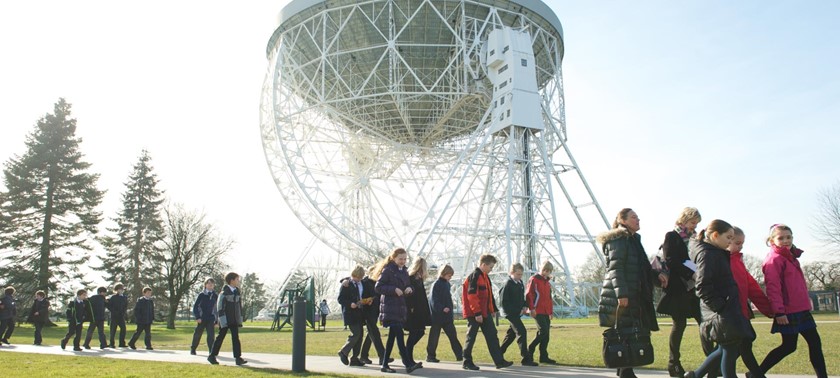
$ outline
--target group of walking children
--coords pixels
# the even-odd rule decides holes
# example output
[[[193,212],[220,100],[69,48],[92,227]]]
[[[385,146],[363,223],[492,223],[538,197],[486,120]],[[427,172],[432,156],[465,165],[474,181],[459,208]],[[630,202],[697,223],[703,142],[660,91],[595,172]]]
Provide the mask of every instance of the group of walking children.
[[[533,356],[539,346],[541,363],[555,364],[548,356],[547,346],[549,339],[550,320],[553,308],[549,283],[554,267],[547,262],[539,274],[532,277],[526,286],[522,281],[524,269],[521,264],[514,265],[510,272],[510,278],[499,292],[504,313],[511,325],[501,346],[493,318],[498,311],[493,295],[494,291],[488,275],[498,261],[491,255],[480,256],[478,267],[463,281],[462,293],[463,315],[468,324],[465,344],[462,349],[454,324],[454,308],[450,282],[455,270],[446,264],[439,271],[438,277],[431,285],[431,293],[427,296],[425,283],[428,277],[428,267],[425,259],[417,258],[407,267],[408,254],[403,248],[397,248],[378,264],[365,271],[363,267],[357,266],[347,278],[342,279],[338,297],[345,325],[351,333],[338,353],[341,363],[350,366],[361,366],[374,363],[368,358],[371,343],[375,346],[379,357],[378,364],[382,372],[393,373],[391,354],[396,343],[402,364],[408,374],[424,366],[415,359],[415,347],[425,334],[427,327],[431,327],[426,350],[426,362],[438,363],[437,348],[442,331],[447,336],[455,359],[462,362],[464,370],[480,370],[473,361],[472,351],[481,330],[496,368],[506,368],[514,363],[503,358],[507,348],[516,339],[523,366],[537,366]],[[520,317],[529,312],[535,317],[538,327],[537,337],[528,345],[525,327]],[[378,324],[388,330],[387,341],[383,347]],[[363,335],[366,327],[369,335]]]
[[[59,344],[64,350],[72,337],[74,351],[82,351],[91,348],[90,343],[96,330],[100,349],[115,348],[115,336],[119,328],[119,347],[135,349],[139,337],[144,334],[145,350],[152,350],[151,325],[155,318],[154,302],[152,296],[152,289],[148,287],[143,288],[142,295],[136,302],[133,312],[137,329],[126,344],[126,325],[128,301],[123,283],[116,283],[111,296],[106,298],[107,290],[104,286],[97,288],[96,294],[89,297],[86,289],[80,289],[68,304],[65,312],[68,324],[68,331]],[[198,294],[192,310],[197,322],[190,351],[194,356],[202,335],[206,335],[206,340],[209,352],[208,361],[212,364],[218,364],[217,357],[226,336],[230,331],[233,347],[233,355],[236,365],[243,365],[248,362],[241,357],[241,349],[238,330],[243,324],[240,287],[241,277],[236,273],[230,272],[225,277],[225,285],[220,295],[215,292],[215,279],[207,279],[204,284],[204,290]],[[17,312],[14,287],[7,287],[0,301],[0,345],[8,343],[15,326],[14,321]],[[51,321],[49,317],[50,305],[44,291],[38,290],[27,320],[35,325],[34,345],[42,345],[42,328]],[[110,342],[106,339],[105,330],[106,310],[110,311]],[[84,323],[90,323],[83,344],[82,340]],[[217,338],[215,334],[215,326],[220,328]]]
[[[828,377],[819,334],[813,317],[804,275],[798,259],[803,252],[793,244],[792,228],[782,224],[771,225],[766,243],[770,249],[762,266],[766,293],[745,267],[742,251],[745,235],[742,230],[716,218],[699,232],[694,231],[702,219],[697,208],[685,208],[677,219],[674,230],[667,232],[662,247],[665,264],[657,269],[648,260],[637,233],[640,228],[639,216],[631,209],[625,208],[617,215],[611,230],[599,236],[598,240],[603,246],[607,267],[599,308],[600,324],[605,327],[639,327],[645,333],[658,330],[656,312],[671,316],[673,325],[669,339],[668,374],[673,377],[736,377],[736,363],[739,356],[748,370],[747,377],[762,377],[786,356],[795,352],[798,336],[802,335],[808,344],[810,360],[818,378]],[[769,332],[782,335],[782,344],[768,354],[759,365],[751,348],[757,334],[749,321],[754,315],[750,303],[764,315],[774,319]],[[694,370],[685,371],[681,362],[680,346],[688,319],[694,319],[699,325],[701,346],[707,356],[704,362]],[[663,288],[664,295],[654,311],[652,289],[657,285]],[[621,378],[635,377],[632,366],[618,369],[617,374]]]

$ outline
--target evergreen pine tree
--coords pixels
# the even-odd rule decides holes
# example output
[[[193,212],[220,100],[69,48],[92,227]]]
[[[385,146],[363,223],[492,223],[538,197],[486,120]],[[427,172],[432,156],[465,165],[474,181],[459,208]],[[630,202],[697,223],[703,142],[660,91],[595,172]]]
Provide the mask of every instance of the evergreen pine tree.
[[[54,105],[54,112],[41,118],[26,139],[26,152],[21,156],[15,155],[5,164],[4,179],[6,190],[0,197],[0,251],[4,251],[0,276],[17,288],[19,293],[26,295],[38,290],[54,291],[60,286],[81,282],[83,276],[78,268],[88,261],[92,237],[96,233],[102,215],[96,209],[105,193],[96,187],[99,175],[89,172],[91,164],[84,161],[80,148],[81,138],[76,136],[76,120],[71,117],[71,105],[62,98]]]
[[[266,291],[263,283],[259,279],[256,273],[246,273],[242,280],[241,287],[240,287],[242,299],[241,298],[242,306],[243,320],[253,320],[267,304]]]
[[[163,228],[160,206],[164,202],[163,193],[158,187],[159,180],[154,172],[148,152],[143,150],[125,185],[125,191],[122,195],[122,208],[113,220],[117,227],[107,228],[110,234],[100,239],[107,250],[101,269],[105,271],[107,282],[121,282],[127,285],[127,292],[133,294],[133,298],[139,298],[144,286],[156,287],[155,283],[160,274]]]

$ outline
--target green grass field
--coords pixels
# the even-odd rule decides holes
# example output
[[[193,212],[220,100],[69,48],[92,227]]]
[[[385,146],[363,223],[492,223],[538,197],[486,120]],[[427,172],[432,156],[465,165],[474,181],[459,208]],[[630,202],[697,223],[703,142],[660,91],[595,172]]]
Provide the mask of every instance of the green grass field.
[[[125,367],[122,371],[137,372],[137,376],[205,376],[211,373],[209,365],[200,367],[174,363],[157,363],[150,365],[141,362],[66,356],[38,356],[7,352],[3,357],[5,361],[14,361],[4,365],[15,373],[29,373],[50,371],[59,365],[63,369],[59,373],[74,372],[68,375],[79,376],[89,372],[101,375],[103,365]],[[600,354],[602,328],[598,327],[595,318],[554,320],[549,352],[552,357],[563,365],[593,367],[603,367]],[[291,329],[275,332],[268,330],[269,323],[250,323],[240,331],[244,357],[250,352],[291,354]],[[347,336],[340,321],[330,321],[326,332],[307,332],[307,353],[311,355],[334,355]],[[157,324],[152,328],[153,344],[156,349],[174,349],[187,350],[191,341],[192,327],[189,323],[179,323],[174,331]],[[829,373],[836,375],[840,373],[840,323],[824,323],[819,326]],[[796,352],[784,360],[769,373],[813,375],[808,356],[807,344],[802,340]],[[686,368],[693,368],[700,364],[704,357],[700,348],[696,327],[689,327],[684,338],[682,349],[682,362]],[[657,359],[651,368],[665,370],[667,362],[670,319],[660,319],[661,331],[653,333],[652,337]],[[759,337],[754,344],[754,352],[760,362],[766,354],[780,343],[780,337],[769,333],[770,324],[754,324]],[[32,342],[33,327],[26,324],[20,324],[11,339],[12,343],[28,344]],[[45,329],[44,344],[56,346],[67,328],[61,327]],[[476,361],[487,363],[491,361],[484,343],[479,336],[479,342],[474,351]],[[453,355],[444,336],[438,348],[438,359],[453,360]],[[416,360],[425,359],[426,337],[416,348]],[[839,321],[840,317],[835,314],[815,315],[818,321]],[[518,361],[514,346],[507,351],[506,359]],[[526,320],[530,339],[535,331],[534,321]],[[500,339],[506,329],[506,322],[502,320],[499,327]],[[250,376],[254,371],[239,369],[237,375]],[[263,372],[281,375],[290,373],[278,370]],[[465,328],[461,327],[459,331],[462,344],[464,339]],[[228,342],[221,354],[230,353]],[[60,365],[50,364],[60,361]],[[745,370],[741,365],[739,371]]]

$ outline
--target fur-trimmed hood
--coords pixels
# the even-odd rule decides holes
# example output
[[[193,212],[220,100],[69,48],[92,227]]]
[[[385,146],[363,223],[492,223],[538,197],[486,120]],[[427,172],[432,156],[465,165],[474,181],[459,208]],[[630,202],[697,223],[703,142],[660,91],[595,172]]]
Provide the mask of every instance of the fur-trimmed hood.
[[[626,228],[622,226],[618,226],[618,227],[605,232],[600,234],[596,237],[596,241],[600,244],[604,244],[611,241],[621,238],[628,238],[632,235]]]

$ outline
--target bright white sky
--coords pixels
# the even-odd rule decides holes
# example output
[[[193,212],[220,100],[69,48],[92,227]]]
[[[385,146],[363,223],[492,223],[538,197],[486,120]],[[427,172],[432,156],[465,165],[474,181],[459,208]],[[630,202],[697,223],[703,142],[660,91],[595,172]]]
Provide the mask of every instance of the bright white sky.
[[[548,0],[564,26],[566,49],[564,73],[570,146],[603,208],[611,218],[621,207],[632,207],[640,214],[647,253],[653,254],[683,206],[697,206],[707,221],[719,217],[741,226],[747,232],[746,252],[763,258],[766,229],[775,222],[791,224],[798,244],[807,251],[806,260],[822,258],[824,250],[811,234],[817,193],[840,179],[840,23],[836,23],[840,2],[697,1],[591,2]],[[265,50],[277,14],[288,1],[130,1],[16,1],[0,4],[0,162],[24,151],[24,137],[60,96],[72,103],[86,159],[101,176],[99,187],[108,190],[102,208],[109,220],[117,211],[124,181],[143,147],[149,150],[165,191],[174,201],[205,210],[211,220],[237,240],[231,263],[241,273],[256,272],[266,280],[279,280],[311,237],[288,209],[275,187],[266,164],[259,137],[259,93],[267,65]],[[583,261],[581,257],[569,257],[573,266]]]

